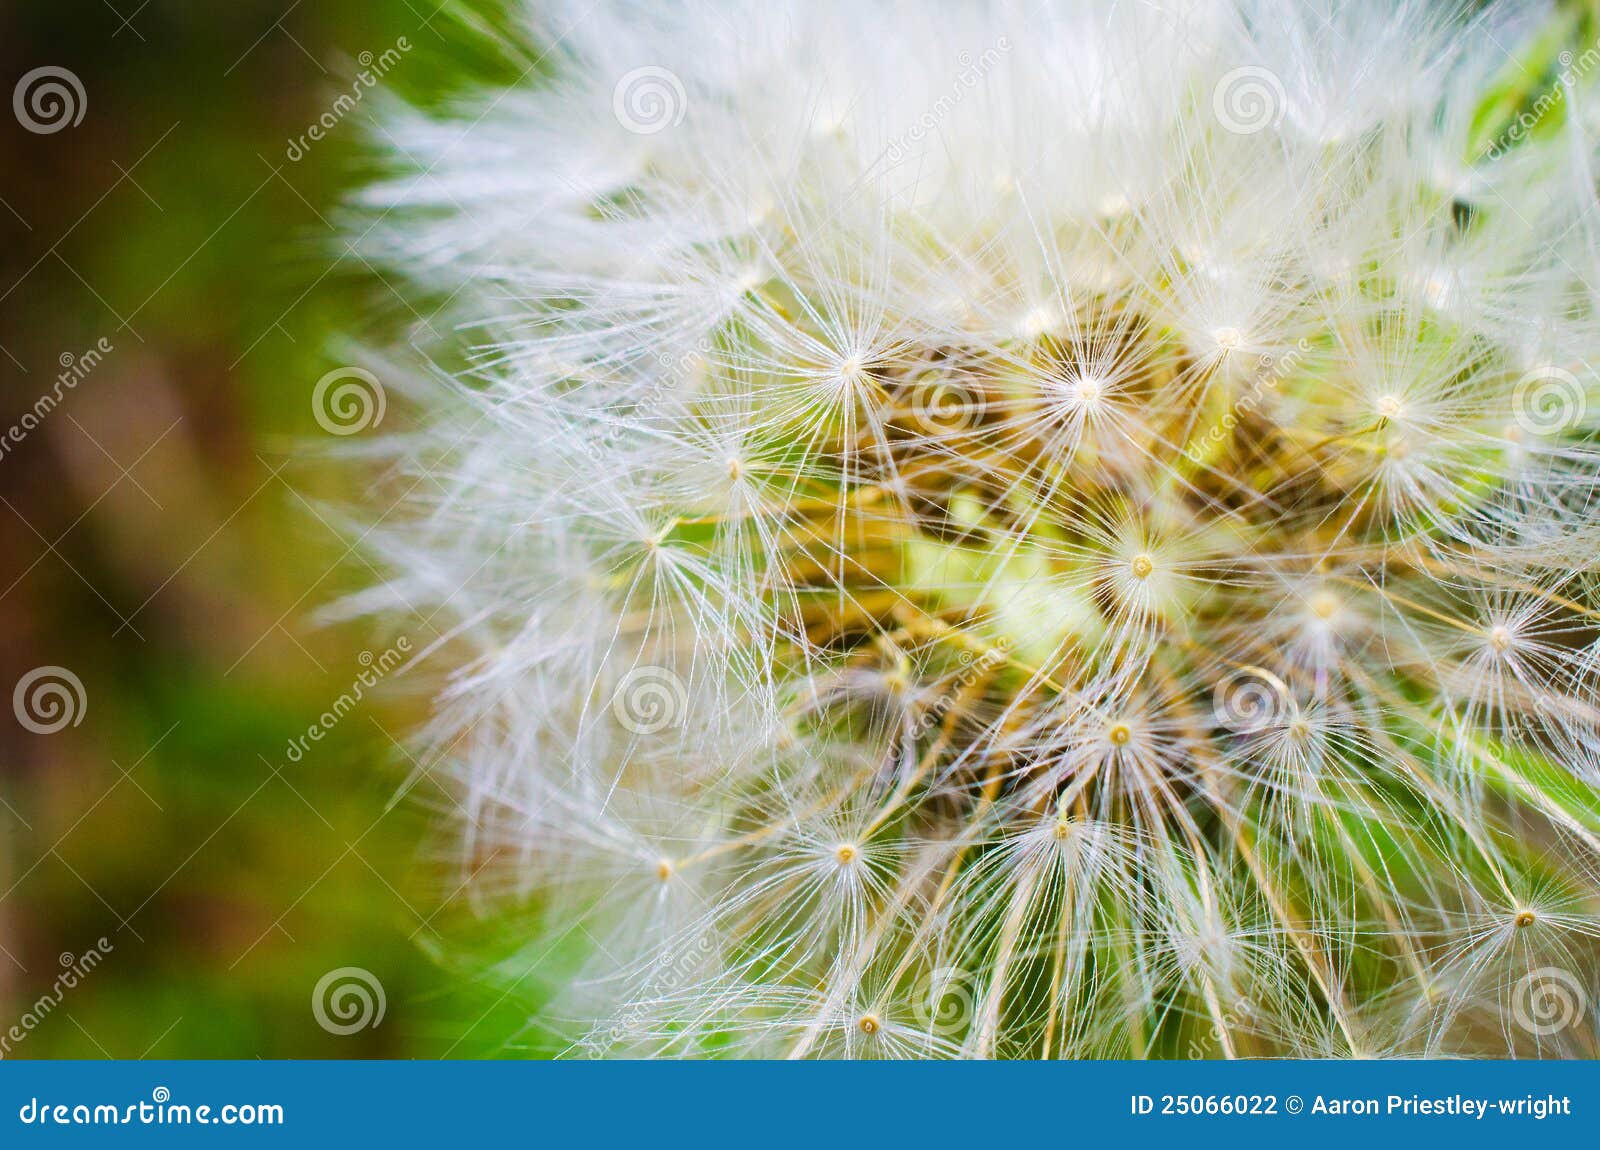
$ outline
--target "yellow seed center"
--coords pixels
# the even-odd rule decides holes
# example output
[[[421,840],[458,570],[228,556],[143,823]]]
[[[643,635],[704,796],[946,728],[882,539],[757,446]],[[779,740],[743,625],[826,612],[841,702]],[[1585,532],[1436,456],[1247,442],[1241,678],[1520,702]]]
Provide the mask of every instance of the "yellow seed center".
[[[881,1022],[877,1015],[868,1013],[862,1016],[858,1021],[858,1027],[863,1034],[870,1036],[875,1034],[881,1029]]]
[[[1309,605],[1312,612],[1316,617],[1325,620],[1331,618],[1337,611],[1340,605],[1337,596],[1327,591],[1319,591],[1310,598]]]
[[[1141,553],[1133,558],[1130,564],[1130,569],[1135,577],[1142,580],[1151,575],[1154,569],[1154,563],[1149,555]]]
[[[1125,745],[1130,741],[1132,734],[1130,727],[1123,723],[1117,723],[1110,727],[1107,733],[1108,741],[1117,746]]]
[[[837,846],[834,852],[835,858],[840,865],[847,865],[853,862],[858,856],[858,848],[852,844],[844,843]]]
[[[675,872],[674,864],[669,859],[663,858],[657,862],[656,874],[659,880],[663,882],[667,881],[672,877]]]
[[[1536,917],[1535,913],[1529,910],[1523,910],[1516,915],[1514,921],[1516,927],[1520,929],[1526,928],[1530,926],[1536,921]]]

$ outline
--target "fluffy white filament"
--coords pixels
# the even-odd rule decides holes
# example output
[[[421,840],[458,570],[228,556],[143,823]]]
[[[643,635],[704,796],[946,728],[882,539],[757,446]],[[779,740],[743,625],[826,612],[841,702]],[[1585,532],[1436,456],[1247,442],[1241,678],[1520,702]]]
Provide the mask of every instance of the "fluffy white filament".
[[[538,1022],[588,1052],[872,1056],[1082,1056],[1571,1052],[1594,1042],[1592,1021],[1549,1027],[1550,993],[1593,989],[1600,763],[1596,570],[1600,232],[1592,95],[1573,75],[1550,122],[1521,133],[1505,93],[1550,64],[1558,13],[1521,5],[1476,14],[1420,4],[851,3],[543,6],[501,44],[526,73],[442,116],[394,109],[378,137],[394,170],[358,202],[362,252],[433,310],[437,338],[392,355],[384,380],[416,398],[416,430],[389,440],[397,504],[367,533],[391,575],[354,607],[415,610],[448,632],[431,659],[447,676],[423,750],[458,786],[471,880],[584,966],[555,980]]]

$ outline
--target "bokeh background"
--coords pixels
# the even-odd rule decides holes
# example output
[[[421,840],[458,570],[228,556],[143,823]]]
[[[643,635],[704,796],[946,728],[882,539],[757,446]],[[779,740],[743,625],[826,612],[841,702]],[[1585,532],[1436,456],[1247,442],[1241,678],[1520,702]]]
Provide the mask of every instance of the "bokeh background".
[[[310,400],[315,381],[342,364],[339,341],[429,323],[340,241],[337,204],[362,177],[365,121],[357,108],[296,158],[288,145],[348,90],[362,63],[409,43],[367,99],[391,94],[425,104],[448,98],[454,78],[500,65],[469,56],[488,8],[425,0],[26,0],[0,5],[0,79],[7,97],[37,67],[67,69],[82,85],[81,109],[50,132],[29,131],[15,105],[0,107],[0,427],[15,428],[66,371],[83,374],[0,458],[0,697],[37,668],[64,668],[83,686],[69,724],[38,734],[0,707],[0,1032],[30,1020],[5,1057],[462,1057],[539,1052],[531,990],[452,960],[479,927],[448,844],[427,833],[447,794],[400,746],[425,701],[404,675],[389,676],[295,762],[287,749],[402,631],[417,648],[433,636],[427,618],[402,620],[397,631],[317,624],[317,609],[372,576],[329,512],[360,497],[359,471],[332,458]],[[325,975],[353,966],[383,990],[384,1017],[345,1034],[319,1023],[311,998]],[[58,978],[105,938],[107,953],[69,989]]]

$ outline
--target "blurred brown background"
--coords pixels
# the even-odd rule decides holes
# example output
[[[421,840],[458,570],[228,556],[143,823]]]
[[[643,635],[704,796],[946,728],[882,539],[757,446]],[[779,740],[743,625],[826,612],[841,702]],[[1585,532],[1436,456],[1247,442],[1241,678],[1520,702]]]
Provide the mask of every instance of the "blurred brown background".
[[[447,95],[472,50],[454,7],[433,0],[97,1],[11,4],[0,10],[0,78],[13,102],[0,112],[0,696],[26,688],[0,720],[0,1052],[7,1057],[457,1057],[523,1051],[529,1003],[446,958],[475,927],[451,893],[460,876],[447,846],[423,830],[448,799],[400,746],[423,701],[404,675],[384,679],[293,762],[287,748],[403,633],[416,650],[433,635],[426,618],[402,620],[392,632],[314,626],[314,610],[372,575],[324,518],[324,506],[358,499],[357,477],[319,451],[331,438],[312,416],[311,390],[340,360],[336,340],[424,320],[338,240],[331,213],[362,172],[359,108],[293,160],[287,144],[327,111],[361,65],[405,39],[409,45],[378,86],[422,103]],[[318,981],[346,967],[385,1001],[381,1022],[355,998],[328,1002],[325,1026],[312,1006]]]

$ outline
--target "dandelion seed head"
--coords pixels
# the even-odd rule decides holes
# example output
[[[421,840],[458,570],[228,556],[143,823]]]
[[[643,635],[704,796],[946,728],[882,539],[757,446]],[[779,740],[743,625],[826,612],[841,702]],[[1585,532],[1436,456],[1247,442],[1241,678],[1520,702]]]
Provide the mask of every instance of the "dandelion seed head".
[[[1225,353],[1230,352],[1240,347],[1245,341],[1244,334],[1235,326],[1222,326],[1211,330],[1209,334],[1212,342],[1219,351]]]
[[[331,611],[427,618],[437,699],[418,746],[460,809],[462,888],[542,935],[593,939],[594,953],[552,974],[551,1024],[586,1053],[1073,1057],[1580,1052],[1584,1040],[1508,1027],[1509,993],[1527,968],[1596,969],[1600,892],[1600,578],[1600,385],[1600,216],[1592,123],[1565,116],[1525,132],[1502,74],[1508,53],[1542,76],[1559,39],[1542,8],[1419,3],[959,6],[926,21],[890,3],[681,4],[668,13],[542,0],[502,45],[550,65],[429,112],[389,107],[376,140],[385,173],[351,204],[353,250],[437,317],[389,353],[390,418],[362,447],[396,494],[359,534],[379,582]],[[655,106],[617,86],[639,74],[660,80]]]

